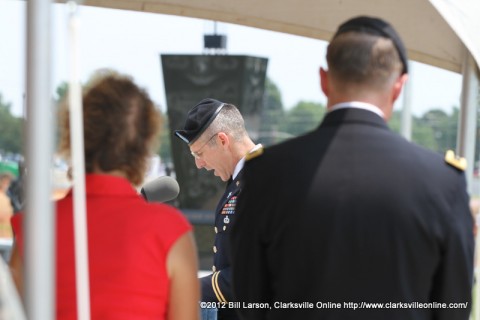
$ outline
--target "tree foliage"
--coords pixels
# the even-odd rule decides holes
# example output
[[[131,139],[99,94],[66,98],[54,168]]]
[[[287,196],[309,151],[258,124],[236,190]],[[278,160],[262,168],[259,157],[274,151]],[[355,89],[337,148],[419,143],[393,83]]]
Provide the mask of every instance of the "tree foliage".
[[[258,141],[264,145],[269,145],[277,143],[285,139],[285,133],[280,132],[280,127],[284,120],[285,114],[280,91],[274,82],[267,77],[265,85],[265,96],[264,105],[262,109],[260,117],[261,117]]]
[[[22,151],[22,137],[23,119],[19,117],[15,117],[11,112],[11,103],[4,101],[3,97],[0,93],[0,150],[7,153],[15,153],[20,154]]]
[[[281,127],[283,131],[295,136],[305,133],[314,129],[319,125],[324,116],[326,112],[326,108],[323,104],[315,102],[300,101],[290,110],[286,114],[285,119]]]
[[[455,107],[450,115],[442,110],[437,109],[433,109],[425,113],[421,118],[417,120],[417,125],[424,127],[431,128],[431,133],[433,137],[434,143],[432,150],[443,153],[449,149],[455,149],[458,124],[459,109]]]
[[[452,113],[449,114],[442,110],[434,109],[428,111],[419,117],[413,115],[412,122],[412,141],[435,152],[442,153],[449,149],[455,149],[458,124],[459,109],[454,106]],[[389,123],[390,128],[400,134],[401,111],[394,111],[391,119]]]
[[[57,103],[61,101],[66,96],[68,92],[69,86],[67,82],[63,81],[57,87],[55,91],[56,96],[54,98]]]

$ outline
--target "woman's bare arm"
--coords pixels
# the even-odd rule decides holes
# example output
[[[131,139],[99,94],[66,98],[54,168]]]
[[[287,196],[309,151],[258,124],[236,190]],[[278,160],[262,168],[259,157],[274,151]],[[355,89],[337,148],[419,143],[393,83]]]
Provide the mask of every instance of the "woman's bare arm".
[[[196,248],[192,233],[188,232],[178,239],[172,247],[167,257],[167,271],[171,282],[169,296],[169,302],[167,312],[167,320],[199,319],[199,305],[200,295],[199,282],[197,274],[198,270],[198,266]]]

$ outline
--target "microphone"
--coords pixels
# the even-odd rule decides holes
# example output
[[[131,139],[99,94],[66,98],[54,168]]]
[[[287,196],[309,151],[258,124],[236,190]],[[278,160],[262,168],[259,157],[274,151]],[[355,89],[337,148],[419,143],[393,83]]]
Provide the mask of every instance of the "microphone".
[[[161,203],[175,199],[178,195],[180,191],[179,185],[177,181],[169,176],[161,176],[147,183],[141,188],[140,192],[144,199],[148,202],[159,202]]]

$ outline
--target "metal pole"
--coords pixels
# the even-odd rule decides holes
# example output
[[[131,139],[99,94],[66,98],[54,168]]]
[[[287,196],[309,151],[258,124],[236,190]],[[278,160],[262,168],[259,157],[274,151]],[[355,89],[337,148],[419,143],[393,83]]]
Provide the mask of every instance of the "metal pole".
[[[464,61],[462,74],[463,74],[461,105],[457,138],[457,154],[467,159],[467,168],[465,174],[466,174],[468,191],[471,195],[473,190],[472,186],[474,167],[474,163],[477,121],[477,102],[479,83],[477,68],[474,59],[468,51]]]
[[[51,199],[52,194],[51,168],[53,149],[53,139],[54,123],[50,83],[51,65],[51,0],[29,0],[27,4],[27,100],[28,123],[26,125],[26,159],[27,167],[26,212],[24,221],[25,239],[25,267],[24,271],[25,285],[25,298],[26,310],[28,319],[54,319],[54,249],[54,226],[53,211]]]
[[[475,149],[477,122],[477,109],[479,85],[478,69],[471,54],[467,52],[464,62],[462,71],[463,77],[462,86],[461,105],[457,138],[457,153],[461,156],[466,158],[467,162],[466,176],[467,180],[467,186],[469,194],[472,195],[473,191],[473,177],[474,169]],[[477,283],[475,287],[474,302],[473,300],[474,319],[480,319],[480,287]],[[476,240],[477,245],[475,255],[477,260],[480,252],[478,248],[478,244],[480,240],[480,233],[477,233]],[[478,280],[479,271],[475,268],[475,274]]]
[[[460,120],[458,136],[458,148],[457,152],[467,160],[467,170],[466,174],[469,194],[472,196],[474,190],[473,183],[475,151],[477,122],[477,107],[479,95],[479,77],[478,68],[471,54],[467,52],[463,67],[463,75]],[[477,283],[475,287],[474,301],[472,310],[475,310],[474,319],[480,319],[480,287]],[[477,260],[480,253],[478,244],[480,243],[480,233],[476,234],[476,249],[475,255]],[[478,281],[479,270],[475,268],[475,272]]]
[[[412,83],[412,67],[410,62],[408,68],[410,71],[408,77],[408,81],[405,83],[403,95],[402,117],[401,120],[401,135],[409,141],[411,141],[412,133],[412,113],[411,109]]]
[[[70,124],[71,154],[73,173],[73,187],[75,258],[77,303],[77,315],[79,320],[86,320],[90,319],[90,302],[89,279],[88,256],[87,217],[86,206],[85,183],[84,144],[83,114],[81,90],[79,66],[79,30],[78,5],[76,1],[70,1],[67,3],[70,12],[69,23],[69,39],[70,59],[69,63],[70,71],[69,92]]]

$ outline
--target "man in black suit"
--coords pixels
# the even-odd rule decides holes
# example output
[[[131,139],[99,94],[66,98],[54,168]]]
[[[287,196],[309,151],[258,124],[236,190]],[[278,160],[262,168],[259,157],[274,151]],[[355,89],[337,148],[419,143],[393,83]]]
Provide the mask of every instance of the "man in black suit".
[[[218,320],[231,320],[238,319],[234,309],[227,303],[232,301],[231,278],[229,254],[229,238],[231,227],[236,218],[236,207],[237,199],[242,189],[242,170],[246,155],[260,148],[260,145],[255,145],[249,137],[245,127],[244,120],[238,109],[234,105],[225,103],[214,99],[203,99],[189,111],[183,130],[175,130],[175,135],[187,143],[193,156],[198,169],[214,170],[214,174],[227,183],[226,191],[218,203],[215,213],[215,242],[213,247],[214,261],[212,269],[213,273],[201,278],[202,302],[215,302],[207,307],[218,306]],[[212,313],[202,309],[202,318],[209,318]]]
[[[327,56],[328,70],[320,69],[321,87],[328,99],[328,113],[316,131],[255,153],[245,164],[244,189],[238,205],[238,219],[231,233],[234,296],[242,302],[241,319],[339,319],[389,319],[468,319],[471,303],[474,239],[462,162],[450,155],[446,158],[407,141],[390,130],[386,124],[407,77],[407,57],[402,41],[392,27],[382,20],[368,17],[360,17],[349,20],[340,26],[328,47]]]

